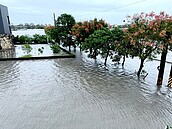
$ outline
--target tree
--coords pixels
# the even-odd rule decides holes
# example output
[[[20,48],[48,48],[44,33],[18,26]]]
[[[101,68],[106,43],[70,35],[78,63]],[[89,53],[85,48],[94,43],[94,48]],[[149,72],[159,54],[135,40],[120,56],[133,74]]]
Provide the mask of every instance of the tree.
[[[124,41],[124,34],[123,30],[117,27],[116,27],[112,29],[113,38],[114,44],[114,50],[119,56],[123,56],[123,61],[122,66],[124,66],[124,64],[126,56],[128,56],[130,48],[131,45],[127,42]]]
[[[77,23],[73,26],[72,31],[72,35],[76,37],[76,42],[80,45],[80,49],[81,47],[83,42],[85,42],[85,39],[89,37],[89,35],[93,34],[96,30],[100,30],[102,27],[106,27],[104,28],[108,27],[108,25],[105,21],[101,19],[102,20],[97,20],[97,18],[96,18],[93,20],[85,21]],[[90,50],[90,54],[92,53]]]
[[[44,29],[49,41],[47,42],[52,42],[52,40],[55,40],[55,42],[59,42],[60,44],[60,40],[58,36],[58,32],[56,32],[56,30],[55,26],[53,26],[49,25],[51,26],[46,26]]]
[[[83,50],[92,49],[93,52],[91,53],[90,57],[94,58],[95,60],[99,53],[104,59],[105,57],[105,61],[104,63],[106,67],[106,65],[108,56],[110,55],[108,54],[112,54],[113,46],[114,45],[113,40],[113,35],[111,31],[107,28],[103,28],[102,26],[101,30],[98,30],[93,33],[94,34],[89,35],[89,36],[86,40],[85,38],[85,42],[83,42],[82,50],[83,48]]]
[[[68,14],[61,14],[63,15],[59,16],[55,22],[55,27],[57,34],[59,38],[63,43],[64,46],[69,46],[69,51],[71,46],[72,45],[74,44],[72,40],[72,35],[71,31],[73,26],[74,26],[75,22],[75,20],[73,16]]]
[[[140,61],[141,61],[140,64],[139,71],[138,69],[137,75],[140,76],[141,71],[144,66],[144,63],[146,59],[150,59],[151,60],[155,57],[157,53],[159,53],[162,47],[162,42],[165,37],[164,28],[160,28],[163,27],[156,24],[157,23],[153,24],[156,19],[155,15],[152,11],[150,14],[140,13],[142,14],[136,14],[132,17],[128,16],[128,21],[131,23],[128,28],[125,32],[125,40],[131,44],[132,45],[130,53],[130,55],[134,57],[135,56],[139,57]]]

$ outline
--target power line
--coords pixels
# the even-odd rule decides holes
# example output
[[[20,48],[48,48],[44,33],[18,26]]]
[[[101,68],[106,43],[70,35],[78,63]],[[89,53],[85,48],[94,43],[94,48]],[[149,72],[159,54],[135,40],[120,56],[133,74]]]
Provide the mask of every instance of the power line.
[[[84,16],[96,14],[102,12],[108,12],[108,11],[117,9],[130,6],[133,5],[146,1],[147,0],[139,0],[141,1],[137,1],[129,4],[123,5],[122,5],[118,7],[113,8],[100,11],[93,13],[82,15],[78,15],[80,16]]]

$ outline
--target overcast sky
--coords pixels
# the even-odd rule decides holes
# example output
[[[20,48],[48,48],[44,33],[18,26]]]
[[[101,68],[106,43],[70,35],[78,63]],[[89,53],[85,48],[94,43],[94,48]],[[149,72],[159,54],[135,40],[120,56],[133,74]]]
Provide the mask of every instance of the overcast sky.
[[[157,13],[161,12],[159,11],[164,11],[169,14],[172,15],[172,0],[45,0],[1,0],[0,4],[4,5],[8,7],[10,18],[12,24],[26,23],[43,24],[53,24],[53,13],[55,13],[57,17],[61,15],[63,13],[71,14],[75,19],[77,21],[89,20],[94,18],[103,19],[107,22],[111,24],[123,24],[123,21],[127,15],[132,15],[136,13],[145,12],[149,12],[153,11]]]

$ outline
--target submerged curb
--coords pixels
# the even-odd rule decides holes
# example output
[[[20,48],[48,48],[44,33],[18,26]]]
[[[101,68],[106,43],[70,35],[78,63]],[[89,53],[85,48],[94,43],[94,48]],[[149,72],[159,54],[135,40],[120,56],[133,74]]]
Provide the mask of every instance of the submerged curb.
[[[64,58],[75,58],[76,57],[75,54],[72,53],[61,47],[59,48],[68,54],[69,55],[63,55],[49,56],[34,57],[28,57],[24,58],[26,57],[18,58],[0,58],[0,61],[4,61],[17,60],[34,60],[45,59],[49,59]]]
[[[166,63],[171,64],[172,64],[172,62],[171,61],[167,61],[166,59]],[[162,61],[159,59],[152,59],[156,61]]]

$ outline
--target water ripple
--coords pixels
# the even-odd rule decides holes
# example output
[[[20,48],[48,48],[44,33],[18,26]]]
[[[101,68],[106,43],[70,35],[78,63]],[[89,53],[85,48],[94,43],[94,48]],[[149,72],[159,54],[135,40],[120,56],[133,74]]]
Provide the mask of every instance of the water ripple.
[[[163,88],[159,89],[155,86],[151,86],[147,83],[141,81],[136,78],[135,74],[122,68],[104,68],[99,61],[97,62],[78,54],[76,59],[59,59],[49,60],[27,61],[13,61],[1,62],[0,67],[0,115],[0,124],[2,128],[12,129],[15,128],[21,129],[23,128],[28,129],[32,128],[39,129],[84,129],[88,128],[95,129],[106,129],[122,128],[126,129],[143,128],[149,129],[156,128],[165,128],[166,125],[172,125],[172,110],[171,105],[172,103],[170,95],[171,95],[171,90],[167,88]]]

